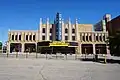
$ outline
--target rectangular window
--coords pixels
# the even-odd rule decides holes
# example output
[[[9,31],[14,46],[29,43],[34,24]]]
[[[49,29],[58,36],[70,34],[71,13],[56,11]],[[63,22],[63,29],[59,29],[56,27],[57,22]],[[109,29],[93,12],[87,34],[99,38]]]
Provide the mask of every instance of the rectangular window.
[[[26,40],[28,40],[28,35],[26,35]]]
[[[83,40],[84,42],[85,40],[85,36],[82,36]]]
[[[102,37],[100,36],[99,35],[100,41],[102,41]]]
[[[72,33],[75,33],[75,29],[72,29]]]
[[[72,40],[75,41],[75,36],[72,36]]]
[[[30,35],[29,38],[29,40],[32,40],[32,35]]]
[[[86,36],[86,41],[88,41],[88,36]]]
[[[52,33],[52,28],[50,28],[50,33]]]
[[[45,28],[42,28],[42,33],[45,33]]]
[[[52,36],[50,36],[50,40],[52,40]]]
[[[19,35],[19,40],[21,40],[21,35]]]
[[[105,36],[104,34],[103,39],[105,42]]]
[[[98,41],[98,34],[96,37],[96,41]]]
[[[18,36],[18,35],[16,35],[15,38],[16,41]]]
[[[58,29],[56,29],[56,32],[58,32]]]
[[[14,40],[14,35],[12,35],[12,40]]]
[[[65,29],[65,33],[68,33],[68,29]]]
[[[35,42],[35,35],[33,35],[33,39]]]
[[[65,36],[65,40],[68,40],[68,36]]]
[[[42,36],[42,40],[45,40],[45,36]]]
[[[90,36],[89,35],[89,40],[92,41],[92,37]]]

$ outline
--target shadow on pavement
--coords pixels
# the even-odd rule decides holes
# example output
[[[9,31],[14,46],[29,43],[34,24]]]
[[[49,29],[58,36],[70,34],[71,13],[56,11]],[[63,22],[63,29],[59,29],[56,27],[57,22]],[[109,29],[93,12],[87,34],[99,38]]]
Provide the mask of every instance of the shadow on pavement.
[[[83,58],[79,60],[84,61],[89,61],[96,62],[104,64],[107,63],[114,64],[115,63],[120,64],[120,60],[108,59],[107,59],[105,63],[105,59],[98,58],[100,59],[96,60],[92,58]]]

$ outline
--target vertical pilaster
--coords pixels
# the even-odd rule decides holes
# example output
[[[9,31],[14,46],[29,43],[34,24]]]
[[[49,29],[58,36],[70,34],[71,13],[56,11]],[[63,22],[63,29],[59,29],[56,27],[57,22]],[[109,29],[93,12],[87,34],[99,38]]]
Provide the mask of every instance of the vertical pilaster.
[[[85,41],[86,43],[86,38],[87,34],[85,32],[84,36],[85,34]]]
[[[42,18],[40,18],[40,23],[38,24],[40,24],[38,33],[37,37],[38,35],[38,42],[40,40],[41,42],[42,38]]]
[[[108,32],[107,35],[105,32],[105,40],[106,40],[108,36]]]
[[[81,40],[81,33],[79,33],[80,40],[79,38],[80,42]]]
[[[15,41],[15,31],[13,34],[14,36],[13,41]]]
[[[37,52],[37,43],[35,43],[36,51]],[[38,53],[36,53],[36,54],[37,54]]]
[[[98,43],[100,40],[100,33],[98,33]]]
[[[106,32],[106,25],[105,20],[102,20],[103,32]]]
[[[107,53],[108,59],[109,59],[111,55],[110,54],[109,46],[106,46]]]
[[[23,31],[21,34],[21,41],[24,42],[26,38],[25,39],[25,35]]]
[[[33,31],[31,34],[31,41],[33,41]]]
[[[25,40],[24,40],[26,43],[26,37],[27,33],[25,31]]]
[[[24,43],[22,43],[22,45],[21,52],[24,53]]]
[[[10,52],[10,44],[11,44],[8,40],[7,47],[7,51],[9,55]]]
[[[96,33],[93,33],[93,39],[95,43],[96,41]]]
[[[21,33],[17,32],[17,41],[19,41],[19,34]]]
[[[102,42],[104,42],[103,38],[104,34],[103,32],[102,34]]]
[[[11,31],[10,33],[10,28],[8,31],[8,41],[11,41],[12,35]]]
[[[65,31],[64,20],[62,20],[62,41],[66,40],[65,39]]]
[[[95,56],[96,53],[95,44],[93,44],[93,53]]]
[[[8,30],[8,36],[7,49],[7,53],[10,53],[10,43],[12,36],[13,33],[10,32],[10,30]]]
[[[49,40],[49,18],[47,18],[47,22],[46,31],[46,40]]]
[[[101,43],[103,41],[102,38],[102,33],[100,34],[101,40],[100,39]]]
[[[75,31],[76,37],[76,41],[79,41],[79,37],[80,39],[78,32],[79,34],[78,29],[78,20],[76,18],[75,23]]]
[[[88,33],[88,42],[90,42],[90,33]]]
[[[83,38],[84,34],[82,32],[81,34],[81,42],[83,42]]]
[[[70,18],[69,17],[68,27],[68,31],[69,41],[72,41],[72,31]]]
[[[38,33],[35,33],[35,42],[38,42]]]
[[[21,32],[18,32],[18,39],[17,37],[18,41],[20,41],[19,38],[20,38],[19,35],[21,35]]]
[[[28,31],[28,41],[30,41],[30,33]]]
[[[79,51],[81,55],[82,53],[82,48],[81,50],[82,47],[80,43],[79,45]]]
[[[8,36],[8,41],[11,41],[12,35],[9,31]]]

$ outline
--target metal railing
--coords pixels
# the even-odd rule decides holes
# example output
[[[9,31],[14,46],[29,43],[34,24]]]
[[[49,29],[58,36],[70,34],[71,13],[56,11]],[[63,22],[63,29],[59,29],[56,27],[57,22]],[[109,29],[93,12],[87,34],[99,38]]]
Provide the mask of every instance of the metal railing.
[[[34,52],[35,53],[24,52],[26,53],[18,52],[14,52],[10,53],[6,50],[2,51],[1,49],[0,54],[0,58],[34,58],[38,59],[36,58],[41,59],[72,59],[73,60],[78,58],[79,55],[79,59],[81,55],[79,54],[75,54],[69,53],[65,54],[59,53],[54,54],[50,53],[49,54],[47,53],[43,54]]]
[[[83,54],[78,54],[80,53],[73,54],[69,53],[65,54],[59,53],[54,54],[50,53],[50,54],[45,53],[45,54],[38,53],[34,52],[36,53],[32,53],[26,52],[27,53],[18,52],[14,52],[10,53],[6,50],[2,51],[1,49],[0,52],[0,58],[26,58],[39,59],[56,59],[69,60],[75,60],[86,59],[90,58],[89,59],[91,58],[92,60],[94,57],[94,55],[92,54],[87,54],[89,55]]]

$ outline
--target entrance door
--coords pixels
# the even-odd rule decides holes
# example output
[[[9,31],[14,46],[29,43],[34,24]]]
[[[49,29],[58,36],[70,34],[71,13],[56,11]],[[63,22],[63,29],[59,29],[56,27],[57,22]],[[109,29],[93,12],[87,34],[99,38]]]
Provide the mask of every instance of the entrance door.
[[[53,50],[52,50],[54,54],[57,53],[67,54],[70,53],[75,54],[75,47],[53,47]]]

